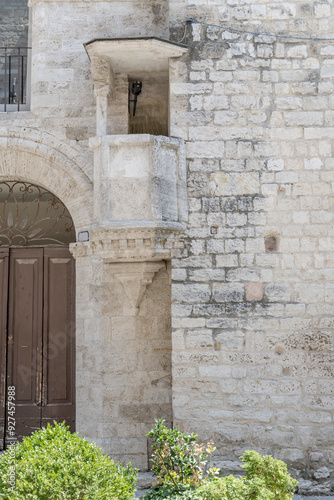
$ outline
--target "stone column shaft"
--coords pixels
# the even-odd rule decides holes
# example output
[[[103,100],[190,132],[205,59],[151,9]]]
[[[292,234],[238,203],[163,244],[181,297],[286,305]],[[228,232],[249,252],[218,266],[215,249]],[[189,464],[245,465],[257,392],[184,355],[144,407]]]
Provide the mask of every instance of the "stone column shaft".
[[[108,135],[108,101],[109,87],[105,87],[95,91],[96,99],[96,136],[103,136]]]

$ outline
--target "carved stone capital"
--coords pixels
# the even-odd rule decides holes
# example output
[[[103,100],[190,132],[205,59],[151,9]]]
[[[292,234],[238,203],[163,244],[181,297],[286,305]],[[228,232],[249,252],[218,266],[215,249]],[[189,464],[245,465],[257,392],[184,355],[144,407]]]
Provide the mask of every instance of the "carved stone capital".
[[[95,56],[90,58],[91,64],[91,71],[94,84],[94,92],[97,97],[106,97],[110,94],[112,90],[114,77],[112,68],[108,60],[97,56]]]

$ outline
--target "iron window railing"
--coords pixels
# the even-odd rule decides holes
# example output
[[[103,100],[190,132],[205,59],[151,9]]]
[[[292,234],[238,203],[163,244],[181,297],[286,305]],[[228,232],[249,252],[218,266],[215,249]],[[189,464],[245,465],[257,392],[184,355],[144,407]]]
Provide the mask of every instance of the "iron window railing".
[[[28,91],[28,61],[31,47],[0,47],[0,111],[18,111],[27,109],[29,92]]]

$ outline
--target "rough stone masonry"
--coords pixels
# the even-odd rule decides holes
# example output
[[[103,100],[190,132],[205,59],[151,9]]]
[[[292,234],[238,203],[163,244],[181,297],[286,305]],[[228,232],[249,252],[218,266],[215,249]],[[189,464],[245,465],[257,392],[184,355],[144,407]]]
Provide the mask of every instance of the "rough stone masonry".
[[[195,430],[204,440],[213,436],[218,448],[217,464],[228,470],[239,471],[236,459],[247,447],[271,453],[287,462],[300,481],[300,493],[330,494],[333,488],[334,442],[334,356],[333,352],[334,300],[333,152],[334,124],[333,78],[334,74],[334,42],[241,33],[193,22],[185,40],[191,45],[188,56],[176,65],[171,86],[172,133],[187,139],[189,224],[181,245],[173,254],[173,408],[175,425]],[[170,1],[172,37],[182,36],[181,21],[191,18],[207,23],[253,32],[279,34],[309,38],[334,38],[332,2],[300,1],[281,2],[237,0],[215,1]]]

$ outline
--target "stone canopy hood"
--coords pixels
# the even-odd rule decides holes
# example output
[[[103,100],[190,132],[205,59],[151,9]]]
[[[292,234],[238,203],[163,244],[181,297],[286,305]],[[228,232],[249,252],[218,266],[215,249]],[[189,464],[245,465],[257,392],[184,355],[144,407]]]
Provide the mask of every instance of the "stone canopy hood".
[[[187,52],[188,47],[178,43],[154,37],[139,37],[141,38],[105,39],[95,39],[84,44],[85,48],[90,59],[94,57],[102,57],[110,62],[113,71],[118,72],[131,73],[139,71],[168,71],[169,63],[169,58],[181,56]]]

